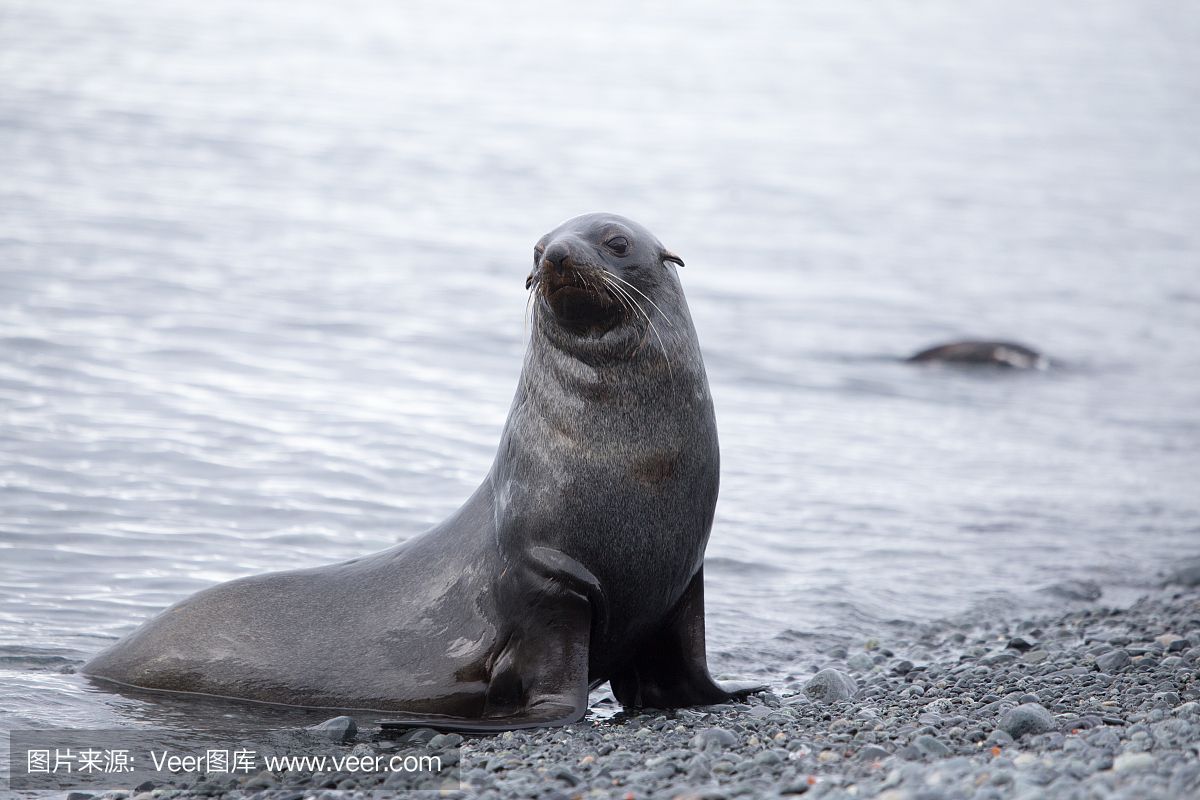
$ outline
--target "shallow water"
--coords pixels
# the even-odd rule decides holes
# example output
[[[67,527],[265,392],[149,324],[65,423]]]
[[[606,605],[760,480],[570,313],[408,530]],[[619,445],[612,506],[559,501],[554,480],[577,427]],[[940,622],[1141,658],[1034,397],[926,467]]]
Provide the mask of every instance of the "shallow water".
[[[1071,603],[1045,586],[1092,580],[1115,602],[1150,585],[1175,558],[1200,552],[1200,287],[1200,8],[1139,0],[1054,3],[842,3],[550,4],[519,17],[489,3],[280,2],[2,1],[0,14],[0,728],[73,724],[88,727],[271,719],[266,709],[128,699],[97,690],[69,669],[164,606],[214,582],[273,569],[316,565],[384,548],[437,522],[464,500],[488,469],[521,365],[525,276],[533,242],[565,216],[607,208],[643,221],[689,263],[682,272],[712,381],[723,448],[722,492],[706,569],[710,657],[719,672],[783,677],[804,670],[832,644],[855,644],[899,621]],[[1015,338],[1047,351],[1057,366],[1037,374],[914,368],[897,359],[932,342],[964,336]]]

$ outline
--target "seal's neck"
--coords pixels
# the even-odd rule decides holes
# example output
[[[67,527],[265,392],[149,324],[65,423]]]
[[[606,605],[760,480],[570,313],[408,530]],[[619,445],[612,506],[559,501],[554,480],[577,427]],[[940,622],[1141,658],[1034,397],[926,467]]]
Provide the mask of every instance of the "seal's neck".
[[[557,331],[550,333],[535,329],[531,338],[521,379],[522,387],[528,394],[539,394],[550,385],[556,398],[574,398],[601,406],[614,404],[630,409],[635,399],[653,406],[668,404],[676,394],[695,392],[699,384],[707,395],[707,384],[703,365],[690,319],[682,316],[665,324],[660,321],[655,327],[630,325],[625,329],[595,340],[564,336]]]

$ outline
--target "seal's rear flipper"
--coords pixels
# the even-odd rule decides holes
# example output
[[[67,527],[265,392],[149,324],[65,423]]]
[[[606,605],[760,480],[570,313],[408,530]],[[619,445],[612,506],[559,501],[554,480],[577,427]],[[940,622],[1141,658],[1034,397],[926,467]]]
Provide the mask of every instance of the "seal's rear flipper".
[[[703,602],[703,567],[692,580],[664,625],[642,643],[633,662],[611,676],[610,683],[615,697],[625,707],[669,708],[717,704],[768,688],[759,684],[741,682],[723,685],[713,680],[708,671],[706,659]]]

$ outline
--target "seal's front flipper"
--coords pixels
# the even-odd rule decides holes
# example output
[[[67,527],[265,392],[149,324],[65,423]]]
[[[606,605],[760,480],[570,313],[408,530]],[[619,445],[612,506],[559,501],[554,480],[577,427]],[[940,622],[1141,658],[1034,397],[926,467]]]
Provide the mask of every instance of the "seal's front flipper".
[[[442,730],[484,734],[520,729],[568,725],[582,719],[587,710],[589,683],[589,649],[593,626],[603,626],[605,617],[603,593],[595,576],[570,556],[552,548],[534,547],[502,574],[496,588],[504,619],[514,620],[505,640],[490,663],[487,689],[479,718],[432,715],[407,715],[380,721],[383,728],[426,727]]]
[[[763,690],[768,687],[751,683],[719,684],[711,678],[707,668],[705,644],[703,589],[703,567],[692,580],[664,625],[641,643],[632,661],[609,679],[615,697],[625,707],[669,708],[715,704]]]

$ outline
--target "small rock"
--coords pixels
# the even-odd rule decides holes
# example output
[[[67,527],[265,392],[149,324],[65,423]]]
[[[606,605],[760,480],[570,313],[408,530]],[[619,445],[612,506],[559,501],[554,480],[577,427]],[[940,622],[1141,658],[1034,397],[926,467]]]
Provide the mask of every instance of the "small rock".
[[[804,686],[804,693],[815,701],[826,703],[842,702],[851,699],[859,690],[854,680],[845,674],[835,669],[828,668],[820,671]]]
[[[1196,587],[1200,586],[1200,558],[1186,561],[1169,576],[1168,582],[1182,585],[1188,587]]]
[[[397,741],[402,744],[409,745],[424,746],[440,735],[438,731],[430,728],[416,728],[406,732],[398,737]],[[499,741],[511,742],[514,731],[506,731],[496,738]]]
[[[874,660],[870,655],[864,652],[859,652],[849,657],[847,663],[850,668],[862,672],[866,672],[871,670],[874,665]]]
[[[855,757],[859,760],[868,760],[872,761],[886,758],[890,755],[888,751],[882,747],[875,745],[868,745],[859,750]]]
[[[738,742],[735,734],[727,729],[714,727],[705,729],[696,734],[691,741],[692,748],[701,751],[720,751],[735,746]]]
[[[1035,647],[1037,643],[1026,638],[1018,636],[1010,639],[1007,645],[1008,648],[1017,650],[1023,652],[1029,651]]]
[[[1192,717],[1200,717],[1200,704],[1195,701],[1190,701],[1181,705],[1173,709],[1172,713],[1177,716]]]
[[[1036,665],[1046,661],[1048,657],[1048,653],[1043,650],[1031,650],[1021,655],[1021,660],[1027,663]]]
[[[935,737],[928,735],[921,735],[916,738],[914,743],[921,752],[928,755],[936,757],[943,757],[949,755],[951,751],[947,746]]]
[[[320,736],[334,742],[345,742],[353,739],[357,732],[357,726],[353,718],[349,716],[339,716],[306,728]]]
[[[1164,634],[1156,639],[1157,642],[1163,645],[1164,650],[1169,653],[1179,653],[1191,647],[1191,643],[1189,639],[1177,636],[1173,634]]]
[[[762,766],[768,766],[780,763],[785,759],[776,750],[764,750],[755,755],[753,759],[754,764]]]
[[[915,666],[912,661],[906,660],[900,660],[893,666],[892,671],[898,675],[906,675],[911,672]]]
[[[454,747],[461,745],[464,739],[460,734],[454,733],[439,734],[432,737],[429,741],[427,746],[432,750]]]
[[[276,785],[276,777],[269,771],[265,769],[245,780],[243,786],[248,789],[256,789],[269,788]]]
[[[1057,726],[1050,712],[1041,705],[1032,703],[1025,703],[1007,712],[1000,720],[999,727],[1016,740],[1027,734],[1038,734],[1055,730]]]
[[[1129,654],[1126,650],[1119,648],[1097,656],[1095,662],[1098,669],[1102,672],[1109,673],[1117,671],[1127,666],[1131,663],[1131,658]]]
[[[1113,762],[1113,770],[1119,772],[1129,772],[1149,770],[1154,768],[1155,764],[1155,759],[1151,754],[1143,752],[1137,752],[1135,753],[1124,753],[1116,757]]]
[[[556,765],[547,772],[548,776],[562,781],[573,787],[580,783],[580,778],[567,767],[560,765]]]

